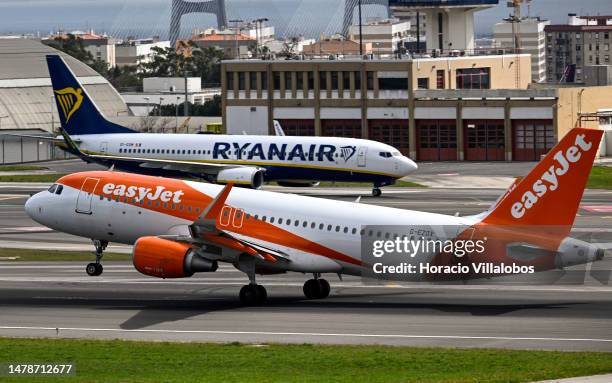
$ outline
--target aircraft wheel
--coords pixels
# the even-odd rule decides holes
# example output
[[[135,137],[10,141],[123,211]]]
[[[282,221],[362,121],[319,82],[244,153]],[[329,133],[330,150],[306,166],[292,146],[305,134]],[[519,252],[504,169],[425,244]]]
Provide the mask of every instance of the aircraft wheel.
[[[375,188],[372,189],[372,196],[377,197],[381,196],[382,192],[380,188],[375,187]]]
[[[240,291],[240,299],[241,303],[248,306],[261,305],[266,301],[267,297],[267,293],[265,288],[260,285],[256,285],[250,284],[242,287]]]
[[[330,286],[328,282],[324,279],[310,279],[305,282],[303,288],[304,295],[309,299],[320,299],[325,298],[329,295],[330,291]]]
[[[97,276],[101,275],[103,271],[103,267],[101,264],[97,263],[89,263],[86,267],[86,273],[90,276]]]
[[[331,289],[330,285],[328,281],[324,279],[319,279],[317,280],[320,286],[320,294],[318,298],[320,299],[328,297]]]

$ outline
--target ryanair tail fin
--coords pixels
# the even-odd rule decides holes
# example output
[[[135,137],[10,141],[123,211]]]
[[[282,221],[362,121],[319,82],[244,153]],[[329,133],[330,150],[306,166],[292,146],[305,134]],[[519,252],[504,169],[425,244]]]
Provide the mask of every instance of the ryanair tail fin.
[[[61,121],[61,125],[65,132],[71,135],[103,134],[122,133],[135,133],[130,129],[113,123],[109,121],[104,117],[86,91],[79,82],[74,74],[59,55],[47,55],[46,57],[59,116]]]
[[[574,128],[540,161],[530,173],[513,187],[483,219],[482,223],[506,225],[543,225],[572,226],[604,131],[596,129]]]

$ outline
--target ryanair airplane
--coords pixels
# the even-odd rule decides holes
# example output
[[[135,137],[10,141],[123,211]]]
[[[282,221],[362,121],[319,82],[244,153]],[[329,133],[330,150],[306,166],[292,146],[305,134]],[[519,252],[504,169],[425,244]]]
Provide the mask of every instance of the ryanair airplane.
[[[373,196],[381,195],[380,187],[392,184],[417,169],[417,165],[392,146],[369,140],[332,137],[225,135],[165,134],[140,133],[108,121],[102,114],[61,57],[57,55],[48,55],[47,61],[61,122],[64,138],[60,137],[53,139],[68,146],[64,148],[88,162],[94,162],[125,171],[164,176],[177,177],[188,175],[202,178],[210,182],[224,184],[230,183],[247,186],[257,189],[264,183],[274,181],[283,186],[313,186],[320,181],[366,182],[373,184]]]

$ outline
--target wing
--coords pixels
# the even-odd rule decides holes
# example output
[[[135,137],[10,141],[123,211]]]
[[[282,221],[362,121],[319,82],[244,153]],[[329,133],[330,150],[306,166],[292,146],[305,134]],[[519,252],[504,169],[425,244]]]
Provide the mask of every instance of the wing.
[[[215,174],[224,169],[229,169],[233,168],[244,167],[243,165],[235,164],[219,164],[207,162],[200,162],[160,159],[156,159],[137,157],[116,156],[92,154],[82,152],[74,140],[60,127],[60,132],[63,138],[63,143],[68,146],[68,151],[78,156],[86,162],[95,162],[103,164],[110,167],[120,162],[136,163],[139,167],[184,172],[188,174]]]
[[[66,142],[63,138],[55,137],[44,136],[32,135],[17,134],[5,133],[1,133],[0,135],[3,136],[7,136],[20,138],[24,138],[35,139],[43,141],[47,141],[55,143],[62,144]],[[80,142],[79,140],[75,140],[75,142]]]
[[[228,183],[193,224],[189,227],[191,235],[187,236],[174,235],[160,236],[160,238],[181,242],[188,243],[197,247],[202,247],[210,245],[218,246],[238,251],[252,256],[262,261],[271,263],[282,262],[290,262],[289,256],[281,250],[258,244],[244,236],[233,233],[222,229],[219,224],[221,215],[227,212],[225,203],[234,184]]]

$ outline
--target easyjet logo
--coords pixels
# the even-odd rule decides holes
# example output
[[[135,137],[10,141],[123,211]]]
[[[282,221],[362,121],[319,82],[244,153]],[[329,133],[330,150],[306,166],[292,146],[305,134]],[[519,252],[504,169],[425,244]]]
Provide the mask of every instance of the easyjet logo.
[[[142,187],[121,185],[116,185],[112,183],[108,183],[103,186],[102,191],[104,194],[132,198],[136,197],[139,202],[145,199],[153,201],[159,200],[162,202],[166,202],[181,203],[181,197],[185,194],[182,190],[174,191],[166,190],[165,186],[157,186],[155,189]]]
[[[531,190],[527,190],[522,196],[520,201],[515,202],[511,207],[511,214],[514,218],[519,219],[524,216],[526,212],[538,203],[539,199],[543,197],[548,191],[554,191],[558,189],[560,178],[564,176],[572,167],[572,165],[580,160],[583,152],[588,152],[594,145],[590,142],[586,142],[584,133],[575,137],[575,143],[564,151],[560,150],[554,154],[553,158],[554,162],[532,185]]]

